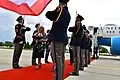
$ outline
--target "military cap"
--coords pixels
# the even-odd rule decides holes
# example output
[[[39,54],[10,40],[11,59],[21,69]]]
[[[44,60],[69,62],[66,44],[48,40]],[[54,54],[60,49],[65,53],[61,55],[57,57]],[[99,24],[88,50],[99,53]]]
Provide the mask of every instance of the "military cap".
[[[76,18],[79,18],[81,21],[85,19],[80,15],[78,14]]]
[[[37,23],[35,26],[35,28],[39,27],[40,23]]]
[[[48,28],[47,33],[50,33],[51,30],[50,31]]]
[[[21,20],[25,20],[21,17],[23,16],[20,16],[15,20],[19,22]]]
[[[89,37],[92,38],[92,35],[90,33]]]
[[[59,0],[59,2],[64,3],[66,4],[69,0]]]
[[[86,32],[87,33],[89,34],[90,33],[87,29]]]
[[[85,25],[83,25],[83,29],[86,30],[87,30]]]

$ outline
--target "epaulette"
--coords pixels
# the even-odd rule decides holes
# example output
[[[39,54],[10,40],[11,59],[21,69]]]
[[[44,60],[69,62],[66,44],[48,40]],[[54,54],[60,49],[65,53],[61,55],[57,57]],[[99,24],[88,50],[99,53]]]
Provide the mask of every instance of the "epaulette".
[[[18,23],[17,25],[15,25],[16,28],[20,28],[19,27]]]
[[[16,28],[19,28],[17,25]]]
[[[61,9],[61,7],[59,5],[57,8],[57,11],[60,11]]]

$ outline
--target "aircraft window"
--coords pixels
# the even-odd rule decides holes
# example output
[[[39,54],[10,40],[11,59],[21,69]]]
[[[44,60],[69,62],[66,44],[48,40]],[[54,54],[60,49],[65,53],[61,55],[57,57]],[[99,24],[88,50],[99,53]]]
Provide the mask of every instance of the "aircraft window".
[[[115,28],[116,30],[116,27]]]
[[[113,29],[113,27],[110,28]]]
[[[111,34],[111,31],[110,32]]]
[[[111,27],[107,27],[105,28],[109,30],[110,28]]]
[[[108,34],[108,31],[107,32]]]
[[[120,30],[120,27],[119,28]]]
[[[119,32],[120,34],[120,31]]]
[[[114,34],[114,31],[113,32]]]

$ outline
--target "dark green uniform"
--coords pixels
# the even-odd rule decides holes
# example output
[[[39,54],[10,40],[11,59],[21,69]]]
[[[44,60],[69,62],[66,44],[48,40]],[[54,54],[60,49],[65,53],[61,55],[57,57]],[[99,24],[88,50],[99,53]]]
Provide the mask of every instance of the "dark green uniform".
[[[24,44],[26,43],[25,38],[25,33],[26,31],[30,31],[30,28],[26,27],[22,24],[17,24],[16,26],[15,24],[15,29],[16,35],[14,41],[15,46],[14,51],[12,64],[13,68],[21,68],[18,63],[19,63],[19,59],[21,55],[23,48]],[[21,16],[16,20],[19,22],[22,20],[23,20]]]

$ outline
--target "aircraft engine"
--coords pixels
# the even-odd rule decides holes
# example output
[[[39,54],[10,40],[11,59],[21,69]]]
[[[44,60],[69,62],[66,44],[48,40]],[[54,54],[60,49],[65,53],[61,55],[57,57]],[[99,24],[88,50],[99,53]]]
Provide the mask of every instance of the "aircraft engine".
[[[115,36],[111,38],[111,53],[114,55],[120,55],[120,36]]]
[[[110,46],[111,48],[111,54],[114,55],[120,55],[120,36],[113,36],[115,37],[107,38],[98,38],[98,43],[99,45]]]
[[[98,38],[98,44],[100,45],[111,46],[111,38]]]

